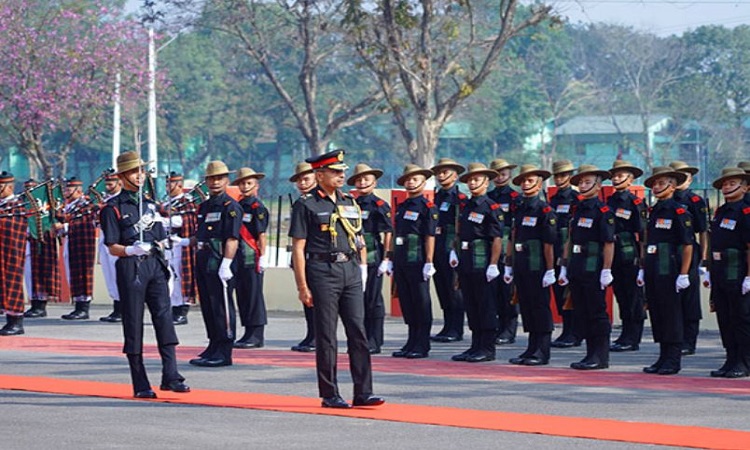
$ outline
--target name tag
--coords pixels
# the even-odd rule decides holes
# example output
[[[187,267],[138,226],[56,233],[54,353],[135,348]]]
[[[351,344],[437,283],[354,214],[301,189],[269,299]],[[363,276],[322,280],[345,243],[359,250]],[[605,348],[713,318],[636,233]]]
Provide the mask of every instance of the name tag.
[[[462,241],[461,244],[461,249],[464,250],[468,250],[469,248],[469,242],[467,241]]]
[[[573,245],[572,250],[573,253],[575,254],[579,254],[583,251],[582,250],[580,245]]]
[[[592,228],[593,224],[593,220],[594,219],[590,218],[581,217],[578,222],[578,226],[584,228]]]
[[[221,220],[221,212],[211,212],[206,215],[205,223],[217,222]]]
[[[562,213],[564,214],[569,213],[570,209],[570,204],[562,204],[557,206],[556,211],[558,213]]]
[[[440,206],[439,210],[445,212],[449,211],[451,204],[448,202],[442,202]]]
[[[404,244],[404,239],[401,237],[396,237],[395,242],[396,245],[400,246]]]
[[[737,223],[735,220],[727,219],[723,219],[720,224],[720,228],[722,228],[730,230],[735,230],[736,224]]]
[[[469,214],[468,219],[470,222],[478,223],[476,224],[480,224],[482,223],[484,218],[484,214],[480,214],[475,212],[473,212]]]
[[[338,206],[339,214],[341,217],[349,219],[359,219],[360,216],[356,207],[354,206]]]
[[[618,208],[615,213],[615,216],[627,220],[629,220],[632,214],[631,210],[624,209],[622,208]]]
[[[370,213],[370,211],[362,211],[361,213],[363,221],[364,220],[368,220]]]
[[[655,228],[660,229],[671,229],[672,225],[672,219],[657,219],[655,223]]]
[[[712,256],[714,261],[721,261],[722,259],[722,257],[721,252],[712,252]]]
[[[537,223],[537,217],[531,217],[527,216],[522,218],[522,226],[534,227]]]
[[[647,253],[650,254],[656,254],[657,252],[657,246],[655,245],[651,245],[647,246]]]
[[[244,213],[242,219],[243,222],[246,223],[250,223],[252,220],[252,214],[248,213]]]
[[[419,217],[419,213],[414,211],[406,211],[404,214],[403,218],[406,220],[412,221],[416,221]]]
[[[502,207],[500,208],[504,211],[502,212],[508,212],[509,210],[509,204],[507,203],[503,203],[499,205]]]

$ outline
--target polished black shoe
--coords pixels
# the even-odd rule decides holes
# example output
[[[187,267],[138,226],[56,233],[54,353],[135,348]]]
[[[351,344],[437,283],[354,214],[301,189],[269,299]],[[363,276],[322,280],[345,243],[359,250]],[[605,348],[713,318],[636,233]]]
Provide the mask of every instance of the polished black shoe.
[[[178,380],[174,380],[162,385],[161,383],[160,390],[165,391],[170,391],[178,393],[187,393],[191,391],[189,386],[183,382]]]
[[[146,389],[148,390],[139,391],[134,394],[134,398],[145,399],[156,399],[157,397],[156,393],[152,390],[150,389]]]
[[[61,318],[65,320],[85,320],[89,319],[89,315],[87,311],[77,310],[79,311],[74,311],[68,314],[62,315]]]
[[[315,351],[315,347],[314,345],[304,344],[300,343],[291,347],[292,352],[293,351],[306,353]]]
[[[569,340],[555,340],[550,343],[550,346],[556,348],[566,348],[577,347],[581,345],[581,341]]]
[[[723,376],[725,378],[741,378],[746,377],[748,376],[748,372],[744,370],[738,368],[735,368],[727,370]]]
[[[409,353],[411,353],[410,351],[401,349],[402,350],[399,350],[392,352],[391,356],[397,358],[406,358]]]
[[[497,337],[495,341],[496,345],[507,345],[515,343],[515,338],[514,338]]]
[[[684,348],[682,349],[681,350],[681,355],[683,356],[687,356],[694,355],[695,353],[695,349],[693,348]]]
[[[372,395],[366,396],[358,396],[353,399],[352,405],[356,407],[370,407],[379,406],[385,403],[385,399],[384,398]]]
[[[610,351],[615,352],[620,352],[635,351],[639,350],[639,345],[637,344],[629,344],[615,343],[610,346]]]
[[[643,372],[649,374],[656,374],[660,371],[660,366],[656,364],[654,364],[643,368]]]
[[[473,354],[468,356],[465,360],[467,362],[476,363],[481,362],[494,361],[495,359],[495,355],[485,354]]]
[[[669,367],[661,367],[657,372],[658,375],[673,375],[679,373],[680,369],[679,368]]]
[[[201,367],[214,367],[231,366],[232,362],[224,359],[218,358],[197,358],[189,361],[190,364]]]
[[[322,398],[321,406],[325,408],[350,409],[352,406],[339,396],[330,397]]]
[[[571,363],[570,368],[578,370],[594,370],[607,369],[610,365],[603,363],[592,362],[586,361],[581,361],[577,362]]]
[[[103,322],[112,323],[117,323],[122,322],[122,318],[120,314],[118,313],[114,313],[114,312],[109,315],[104,317],[101,317],[99,320]]]
[[[245,341],[239,340],[241,341],[237,341],[233,344],[233,348],[244,349],[260,348],[264,347],[264,343],[260,342],[251,342]]]
[[[369,353],[372,354],[380,354],[381,352],[381,348],[377,347],[370,347],[369,349]]]
[[[408,359],[417,359],[428,358],[429,354],[426,352],[409,352],[404,356]]]
[[[713,377],[718,378],[725,377],[725,376],[727,373],[727,369],[721,368],[720,369],[714,370],[710,372],[710,376]]]
[[[467,360],[467,358],[471,356],[471,352],[469,350],[462,352],[462,353],[451,356],[451,361],[463,362]]]
[[[509,361],[509,363],[517,365],[524,365],[524,361],[527,359],[524,357],[519,356],[519,357],[510,358]]]
[[[38,318],[47,317],[47,311],[43,309],[36,308],[32,308],[24,312],[23,316],[27,318]]]
[[[176,325],[184,325],[188,324],[188,321],[187,316],[174,316],[173,319],[173,324]]]
[[[523,362],[523,365],[530,366],[536,366],[547,365],[549,362],[540,358],[536,357],[528,357],[530,358],[525,358]]]

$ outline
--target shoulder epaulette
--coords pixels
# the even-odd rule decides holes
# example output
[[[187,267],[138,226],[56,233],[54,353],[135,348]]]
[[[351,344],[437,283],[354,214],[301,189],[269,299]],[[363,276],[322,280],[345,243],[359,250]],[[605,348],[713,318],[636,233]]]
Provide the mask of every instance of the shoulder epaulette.
[[[641,204],[643,201],[641,198],[637,197],[633,200],[633,202],[636,206],[637,205]]]
[[[604,213],[608,212],[610,210],[608,206],[606,205],[605,205],[600,208],[600,210],[603,214]]]
[[[511,198],[515,198],[519,196],[518,192],[514,191],[511,191],[510,196]]]
[[[464,194],[459,192],[458,194],[458,198],[462,200],[464,200],[468,197]]]
[[[686,211],[684,208],[680,207],[676,209],[676,213],[679,215],[681,215],[685,213]]]
[[[578,201],[583,201],[584,199],[583,195],[580,195],[580,194],[575,197]]]
[[[383,206],[385,203],[385,201],[381,199],[379,199],[376,201],[376,205],[379,206]]]
[[[750,207],[746,207],[742,210],[744,215],[750,215]]]
[[[701,197],[697,196],[699,195],[695,195],[691,197],[691,200],[693,203],[697,203],[701,201]]]
[[[500,208],[500,205],[496,203],[492,203],[490,206],[490,207],[492,210],[496,210],[496,209]]]
[[[548,213],[552,211],[552,208],[549,206],[545,206],[543,210],[543,213],[547,214]]]
[[[321,198],[325,198],[326,194],[321,190],[319,190],[317,191],[319,195]]]
[[[251,206],[252,209],[256,209],[260,206],[259,202],[255,201],[257,202],[254,202]]]
[[[435,206],[435,205],[432,201],[428,200],[426,202],[426,206],[429,208],[431,208]]]

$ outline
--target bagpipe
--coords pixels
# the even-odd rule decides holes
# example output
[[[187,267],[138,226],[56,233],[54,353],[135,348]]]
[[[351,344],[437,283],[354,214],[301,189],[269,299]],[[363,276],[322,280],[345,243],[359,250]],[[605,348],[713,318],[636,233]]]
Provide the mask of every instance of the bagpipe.
[[[163,209],[168,210],[171,216],[172,210],[178,210],[187,205],[193,203],[196,207],[199,205],[209,197],[208,187],[206,186],[205,181],[200,181],[194,185],[192,189],[184,193],[184,195],[173,201],[170,198],[168,193],[164,198],[163,203]]]
[[[22,205],[24,209],[24,214],[28,220],[28,226],[30,235],[33,239],[44,241],[46,235],[53,231],[53,227],[56,220],[56,212],[62,209],[65,203],[61,185],[53,178],[24,191],[22,195],[24,199]]]
[[[87,191],[89,197],[94,205],[102,206],[106,202],[108,198],[105,185],[108,177],[115,173],[115,169],[111,168],[108,168],[90,185]],[[150,200],[156,201],[156,191],[154,179],[149,171],[145,171],[146,179],[143,188],[143,195]]]

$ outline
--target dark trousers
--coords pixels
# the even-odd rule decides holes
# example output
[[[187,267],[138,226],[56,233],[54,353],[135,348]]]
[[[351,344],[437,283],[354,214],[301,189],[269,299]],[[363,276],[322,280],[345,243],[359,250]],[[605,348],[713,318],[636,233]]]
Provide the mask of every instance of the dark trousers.
[[[722,342],[727,354],[727,361],[730,369],[750,370],[750,293],[741,296],[741,287],[742,281],[726,281],[717,279],[712,281],[711,297],[715,308]]]
[[[607,313],[605,296],[606,290],[601,289],[599,278],[599,271],[585,275],[572,277],[569,284],[574,308],[573,313],[578,335],[586,341],[587,351],[586,362],[596,362],[602,364],[609,364],[609,341],[611,330],[611,324]]]
[[[236,327],[235,309],[233,302],[233,285],[236,280],[236,276],[228,282],[228,287],[225,289],[221,280],[218,275],[218,261],[210,266],[217,266],[215,270],[209,270],[209,260],[213,257],[210,249],[197,251],[196,260],[196,278],[200,301],[200,305],[209,343],[208,347],[199,355],[207,359],[222,359],[231,362],[232,356],[232,346],[234,339]]]
[[[550,287],[542,287],[543,272],[528,270],[524,264],[514,266],[515,279],[524,331],[529,333],[528,347],[521,357],[536,357],[548,362],[550,355],[550,336],[554,327],[550,305]]]
[[[235,275],[236,280],[235,284],[236,288],[235,292],[240,321],[242,325],[246,328],[246,335],[252,335],[252,337],[262,343],[263,341],[263,328],[267,323],[267,314],[265,302],[263,294],[263,274],[256,271],[255,266],[250,267],[240,267]]]
[[[661,276],[651,273],[647,270],[645,274],[645,293],[651,322],[654,341],[658,343],[682,344],[684,337],[684,324],[682,303],[680,299],[680,294],[676,293],[675,284],[677,273],[673,273]]]
[[[370,348],[375,349],[380,349],[384,341],[384,326],[385,308],[384,299],[382,294],[383,276],[378,276],[378,268],[380,261],[368,265],[368,275],[366,287],[364,294],[365,322],[365,328]]]
[[[626,345],[640,344],[643,330],[643,325],[646,316],[643,306],[644,299],[643,288],[637,286],[636,282],[638,266],[631,264],[619,264],[615,263],[612,269],[613,281],[612,285],[614,294],[619,308],[622,325],[622,332],[615,342]]]
[[[698,255],[694,255],[693,261],[688,273],[690,284],[688,288],[680,292],[680,298],[682,303],[684,336],[682,344],[683,349],[695,350],[699,331],[699,324],[702,317],[700,294],[700,281],[698,273],[698,268],[699,260],[696,259]],[[697,243],[694,248],[698,248]]]
[[[314,345],[315,341],[315,330],[314,311],[314,307],[308,307],[303,305],[303,310],[305,319],[306,327],[306,335],[300,343],[300,345]]]
[[[497,305],[496,300],[498,283],[503,281],[498,278],[488,283],[484,271],[459,272],[459,279],[464,299],[469,328],[472,332],[472,339],[473,353],[495,356],[495,341],[497,326]]]
[[[496,305],[498,324],[497,337],[501,338],[514,340],[517,334],[518,320],[518,304],[512,304],[513,286],[505,283],[501,279],[496,286]]]
[[[313,299],[315,311],[316,349],[316,361],[319,395],[324,398],[339,395],[337,380],[337,332],[338,316],[341,318],[347,338],[347,351],[349,355],[351,376],[353,381],[355,396],[364,396],[372,394],[372,377],[370,355],[364,325],[364,306],[361,273],[356,261],[333,263],[308,260],[306,267],[306,275]]]
[[[566,302],[566,297],[569,293],[569,286],[561,286],[555,282],[551,287],[554,294],[556,310],[562,319],[562,329],[561,334],[557,337],[556,341],[565,342],[579,342],[582,338],[577,331],[577,327],[575,321],[575,313],[571,310],[565,310],[564,306]],[[561,268],[559,266],[555,268],[556,278],[559,277]]]
[[[439,251],[436,244],[434,263],[436,273],[433,279],[440,306],[443,311],[444,321],[444,325],[442,330],[437,334],[442,336],[457,337],[462,337],[464,330],[464,321],[465,305],[462,290],[455,287],[456,270],[449,265],[449,254],[445,250]]]
[[[427,353],[430,349],[430,332],[432,324],[432,316],[431,301],[429,289],[429,281],[424,281],[422,272],[423,264],[397,264],[394,269],[394,280],[397,287],[400,305],[404,320],[408,328],[409,337],[402,350],[408,352]]]

